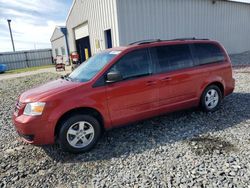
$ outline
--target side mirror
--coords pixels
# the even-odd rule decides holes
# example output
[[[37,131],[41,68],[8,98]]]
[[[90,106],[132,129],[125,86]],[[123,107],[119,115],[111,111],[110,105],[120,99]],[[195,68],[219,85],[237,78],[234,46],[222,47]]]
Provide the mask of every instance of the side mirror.
[[[110,72],[107,74],[107,78],[106,82],[108,83],[112,83],[117,82],[122,80],[122,74],[121,76],[120,72]]]

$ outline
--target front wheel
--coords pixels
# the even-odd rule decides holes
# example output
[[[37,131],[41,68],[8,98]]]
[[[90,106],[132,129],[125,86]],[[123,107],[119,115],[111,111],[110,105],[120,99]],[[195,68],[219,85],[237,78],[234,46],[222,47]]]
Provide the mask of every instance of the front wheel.
[[[212,112],[216,111],[219,107],[221,103],[222,99],[222,93],[219,87],[215,85],[210,85],[212,86],[208,86],[203,93],[201,99],[201,106],[203,111],[208,112]]]
[[[94,147],[94,146],[97,142],[101,134],[101,130],[100,123],[94,117],[87,115],[76,115],[71,117],[63,122],[59,133],[59,143],[63,151],[74,153],[80,153],[88,151]]]

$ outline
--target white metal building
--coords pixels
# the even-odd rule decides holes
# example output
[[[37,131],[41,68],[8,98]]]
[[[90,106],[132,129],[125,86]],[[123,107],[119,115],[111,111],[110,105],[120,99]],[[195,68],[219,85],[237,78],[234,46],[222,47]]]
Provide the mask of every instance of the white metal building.
[[[69,50],[68,46],[67,31],[66,27],[58,27],[60,26],[56,27],[54,31],[50,40],[51,41],[52,49],[52,54],[54,59],[58,56],[62,56],[63,58],[63,62],[67,64],[68,64],[69,60]]]
[[[73,4],[67,18],[66,25],[68,32],[69,47],[70,52],[77,51],[84,61],[87,48],[87,56],[112,46],[126,45],[132,42],[145,39],[169,39],[190,37],[214,39],[219,41],[225,46],[229,53],[238,53],[250,50],[250,4],[223,0],[74,0]]]

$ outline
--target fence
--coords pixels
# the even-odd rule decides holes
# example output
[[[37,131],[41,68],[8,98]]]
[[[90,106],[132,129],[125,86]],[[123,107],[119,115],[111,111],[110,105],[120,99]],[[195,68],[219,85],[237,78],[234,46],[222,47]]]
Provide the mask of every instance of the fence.
[[[8,70],[12,70],[16,69],[32,67],[39,66],[48,65],[52,64],[52,50],[50,49],[43,49],[39,50],[32,50],[28,51],[12,52],[0,53],[0,64],[6,64]]]

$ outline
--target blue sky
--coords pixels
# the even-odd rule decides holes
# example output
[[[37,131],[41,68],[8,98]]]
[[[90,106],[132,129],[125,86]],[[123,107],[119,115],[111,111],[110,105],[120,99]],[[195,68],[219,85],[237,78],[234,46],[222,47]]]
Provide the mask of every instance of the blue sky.
[[[65,21],[72,3],[72,0],[0,0],[0,52],[8,51],[12,51],[12,47],[7,23],[6,19],[12,19],[12,27],[16,50],[23,50],[45,48],[51,48],[50,38],[54,30],[55,26],[60,26],[65,24]],[[250,3],[250,0],[237,0],[241,1]]]
[[[8,28],[7,19],[11,19],[13,21],[11,23],[12,27],[16,50],[21,50],[45,48],[51,48],[50,38],[56,25],[60,26],[65,24],[65,21],[72,3],[72,0],[0,0],[0,52],[8,51],[12,51],[12,47]]]

